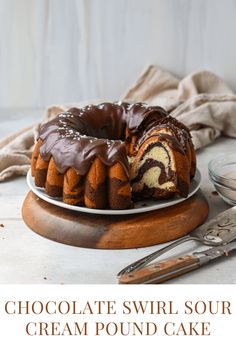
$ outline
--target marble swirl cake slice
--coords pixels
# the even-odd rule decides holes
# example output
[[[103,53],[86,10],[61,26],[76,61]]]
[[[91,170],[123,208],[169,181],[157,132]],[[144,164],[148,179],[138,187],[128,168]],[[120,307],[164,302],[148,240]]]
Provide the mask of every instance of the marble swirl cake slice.
[[[132,165],[131,172],[131,179],[133,194],[139,199],[152,197],[157,199],[170,198],[175,192],[184,198],[188,195],[190,180],[190,167],[188,159],[183,149],[176,139],[176,138],[167,134],[159,133],[148,137],[140,146],[136,157]]]

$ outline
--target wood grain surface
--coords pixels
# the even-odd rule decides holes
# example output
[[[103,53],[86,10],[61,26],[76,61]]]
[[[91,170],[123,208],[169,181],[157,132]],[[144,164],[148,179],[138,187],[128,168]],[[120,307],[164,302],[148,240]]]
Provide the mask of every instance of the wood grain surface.
[[[114,249],[135,248],[148,246],[166,242],[180,237],[190,232],[203,222],[207,218],[208,212],[208,203],[200,191],[195,195],[182,203],[176,205],[169,208],[138,214],[119,216],[112,216],[94,215],[67,210],[48,203],[39,198],[31,192],[29,192],[24,202],[22,209],[22,215],[25,222],[31,229],[40,235],[52,240],[66,244],[81,247],[108,249]]]
[[[200,267],[200,263],[197,257],[193,255],[185,255],[180,257],[164,260],[160,262],[156,262],[140,269],[136,271],[123,275],[119,279],[119,284],[154,284],[161,283],[184,274],[187,272],[194,270]]]

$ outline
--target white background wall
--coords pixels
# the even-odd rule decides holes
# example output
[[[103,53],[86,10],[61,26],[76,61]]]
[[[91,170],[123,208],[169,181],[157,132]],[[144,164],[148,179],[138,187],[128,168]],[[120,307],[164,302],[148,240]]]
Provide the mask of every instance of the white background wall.
[[[15,107],[43,107],[49,104],[79,101],[92,98],[118,99],[129,85],[133,83],[146,65],[154,63],[180,76],[202,68],[209,69],[224,77],[236,92],[236,0],[0,0],[0,108]]]

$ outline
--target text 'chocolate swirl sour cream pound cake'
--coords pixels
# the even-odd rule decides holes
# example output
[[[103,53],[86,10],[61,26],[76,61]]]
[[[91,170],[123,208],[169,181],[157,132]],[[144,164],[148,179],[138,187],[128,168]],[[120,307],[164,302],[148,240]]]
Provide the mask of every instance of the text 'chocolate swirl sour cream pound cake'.
[[[40,127],[38,139],[33,152],[31,170],[37,187],[43,187],[48,195],[54,197],[62,197],[65,203],[99,209],[126,209],[132,207],[133,201],[148,198],[162,199],[171,197],[176,194],[185,197],[189,194],[190,179],[195,175],[196,165],[196,156],[188,128],[171,116],[159,106],[149,106],[144,103],[137,103],[115,102],[96,105],[88,105],[82,108],[74,107],[65,112],[59,114],[51,121]]]

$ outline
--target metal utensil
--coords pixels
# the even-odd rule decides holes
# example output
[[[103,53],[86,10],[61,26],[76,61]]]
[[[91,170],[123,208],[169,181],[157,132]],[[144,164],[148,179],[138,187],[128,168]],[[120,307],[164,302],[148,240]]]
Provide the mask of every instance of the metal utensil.
[[[226,244],[232,241],[236,238],[236,206],[235,206],[219,214],[214,218],[205,223],[193,231],[191,234],[181,238],[162,248],[136,261],[122,269],[117,275],[119,277],[125,274],[130,273],[143,267],[155,259],[163,254],[179,245],[189,241],[194,240],[198,241],[206,245],[213,246],[217,246]]]
[[[169,259],[151,264],[131,273],[127,273],[123,275],[119,278],[119,284],[154,284],[161,283],[168,280],[191,271],[199,268],[223,256],[228,256],[230,252],[236,250],[236,241],[232,242],[224,245],[213,247],[203,251],[199,252],[195,252],[191,255],[186,255]]]

